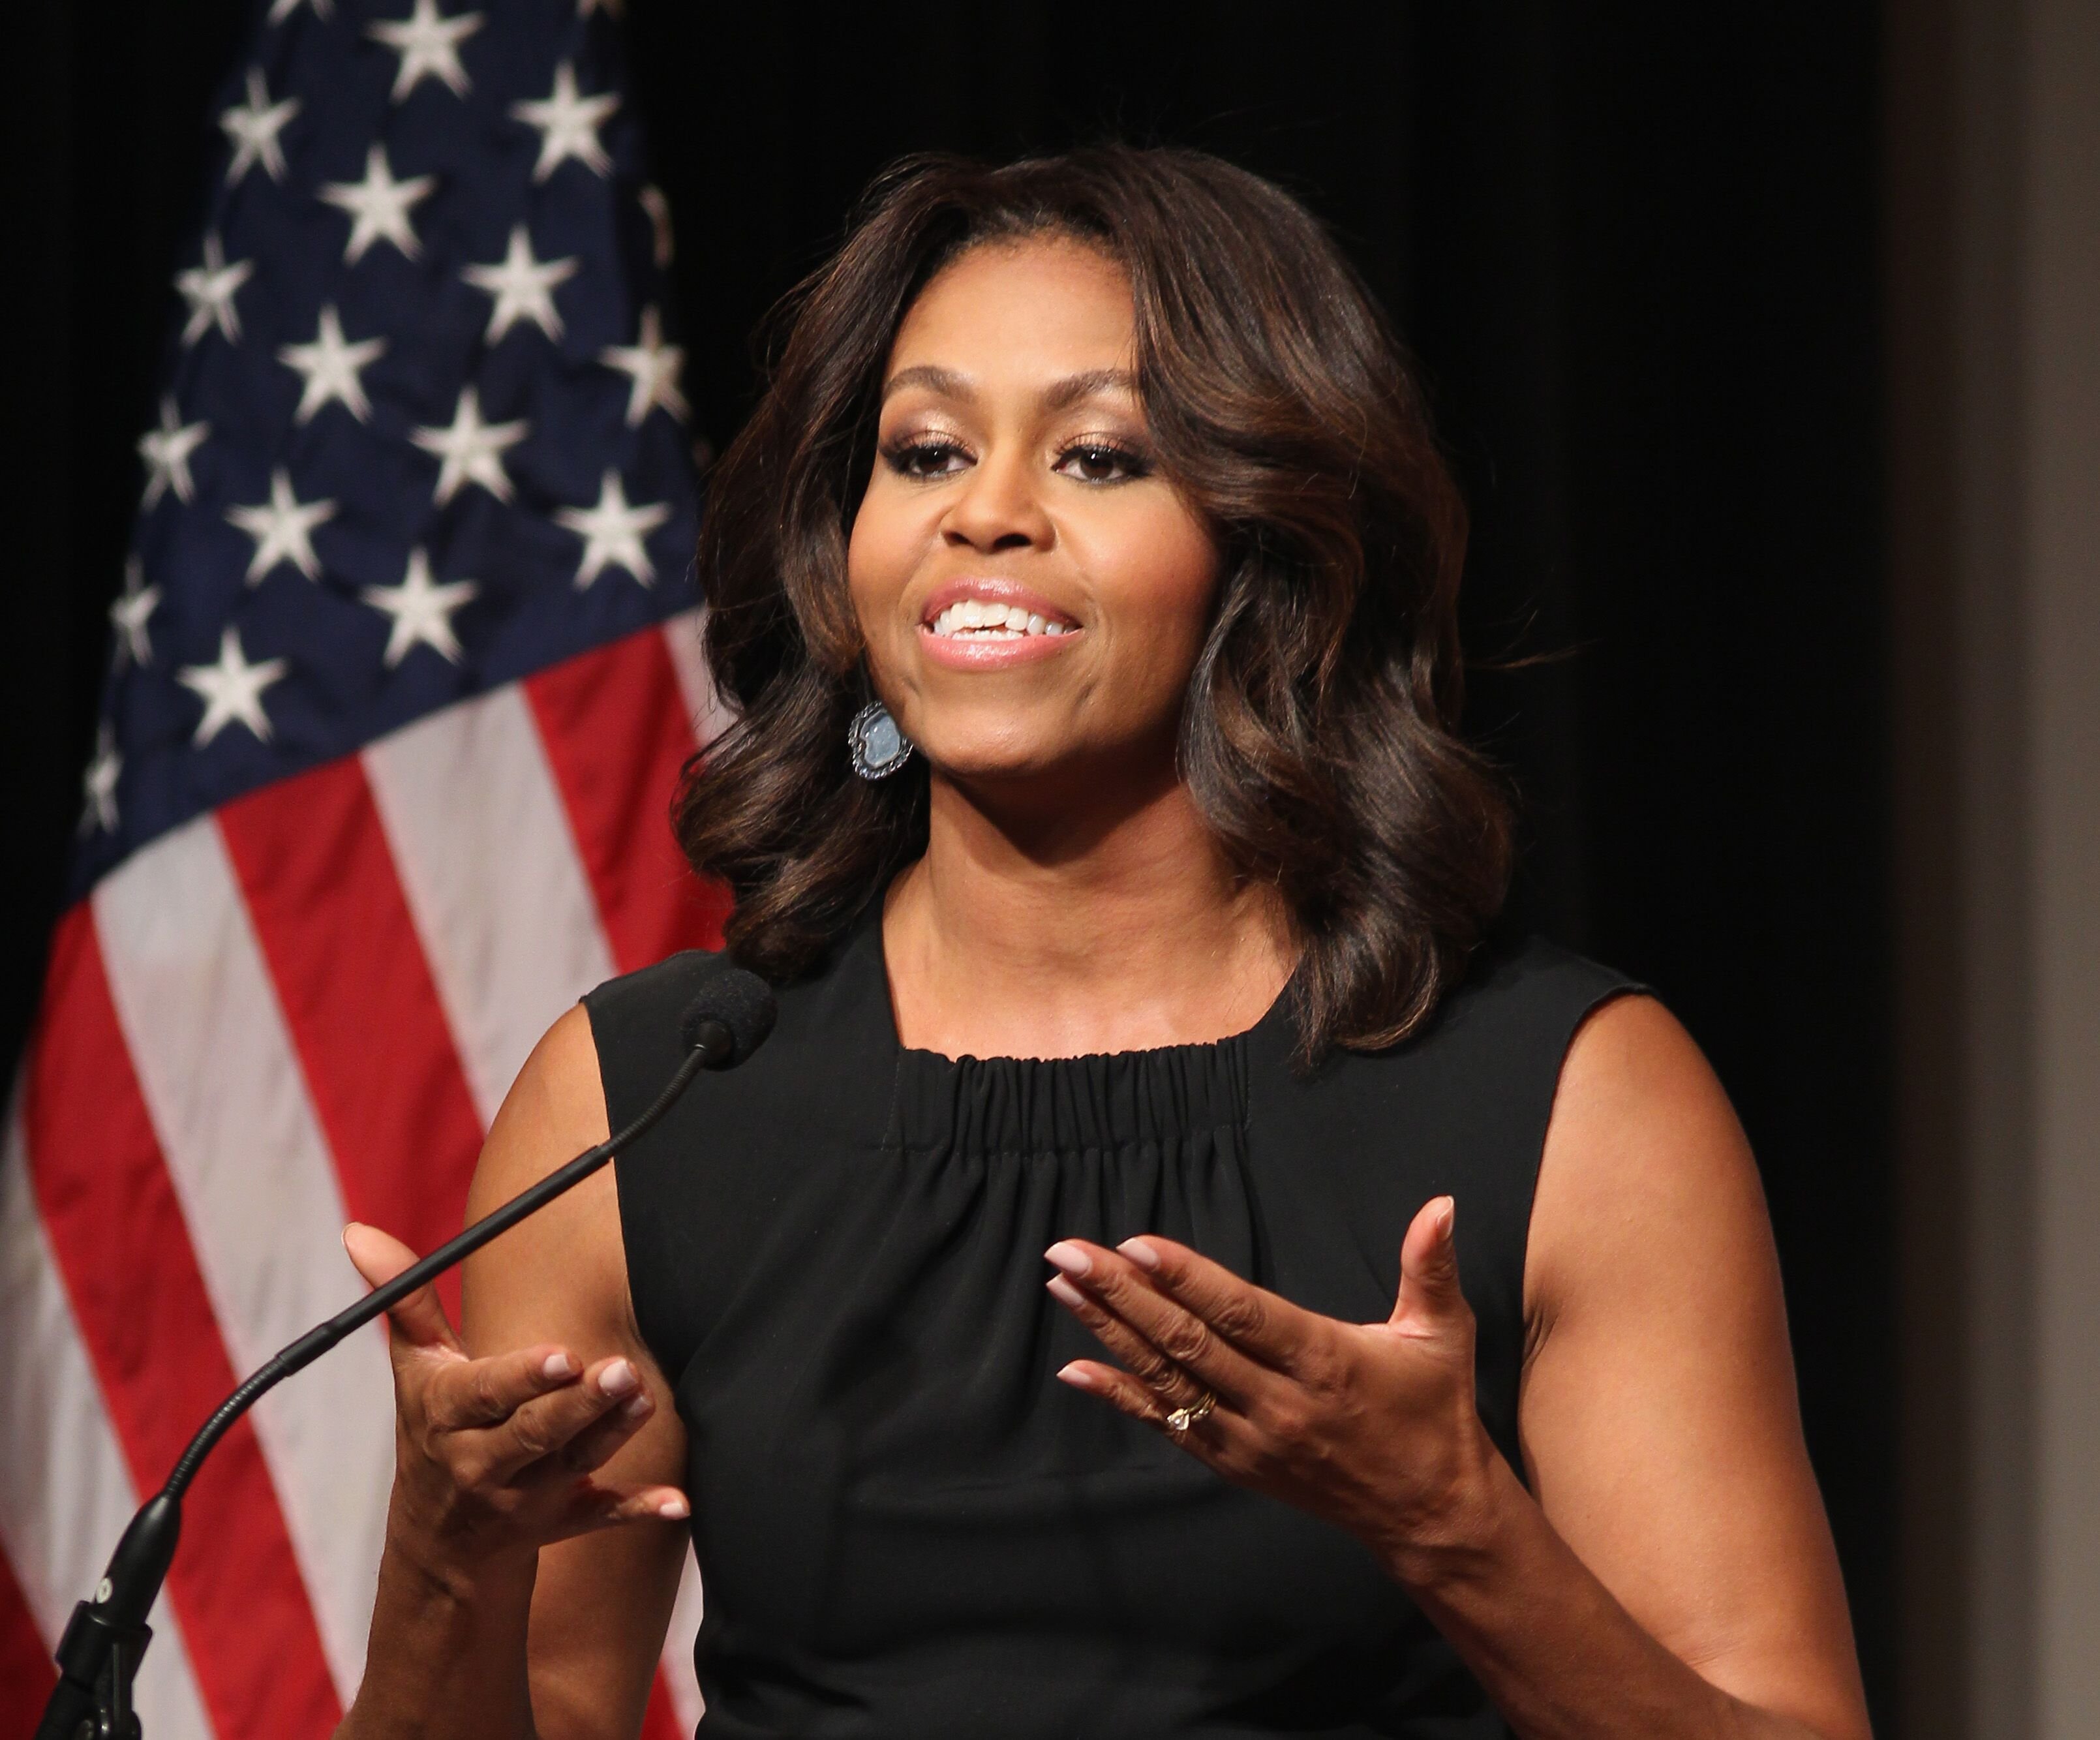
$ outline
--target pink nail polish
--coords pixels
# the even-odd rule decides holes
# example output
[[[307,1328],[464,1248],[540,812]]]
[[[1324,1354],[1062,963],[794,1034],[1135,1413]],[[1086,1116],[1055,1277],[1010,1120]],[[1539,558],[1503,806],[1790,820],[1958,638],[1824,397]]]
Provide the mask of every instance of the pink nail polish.
[[[559,1380],[573,1376],[578,1369],[575,1361],[565,1352],[558,1352],[547,1357],[541,1365],[541,1374],[545,1379]]]
[[[1090,1272],[1092,1265],[1086,1253],[1075,1244],[1066,1241],[1061,1241],[1049,1247],[1044,1254],[1045,1259],[1065,1274],[1074,1277],[1083,1277]]]
[[[620,1411],[624,1418],[637,1419],[647,1413],[652,1406],[651,1397],[645,1392],[637,1394],[623,1404]]]
[[[1057,1371],[1056,1376],[1059,1380],[1079,1389],[1091,1391],[1096,1387],[1092,1374],[1075,1363],[1069,1364]]]
[[[597,1384],[602,1393],[611,1398],[629,1394],[638,1386],[639,1377],[630,1362],[618,1358],[601,1371]]]
[[[667,1520],[683,1519],[690,1514],[689,1506],[684,1498],[674,1496],[664,1500],[657,1506],[657,1515]]]
[[[1087,1302],[1085,1296],[1062,1275],[1053,1277],[1046,1283],[1046,1289],[1052,1296],[1068,1307],[1083,1306]]]
[[[1121,1243],[1116,1248],[1136,1265],[1148,1271],[1157,1272],[1162,1266],[1161,1259],[1155,1248],[1140,1238],[1134,1238]]]

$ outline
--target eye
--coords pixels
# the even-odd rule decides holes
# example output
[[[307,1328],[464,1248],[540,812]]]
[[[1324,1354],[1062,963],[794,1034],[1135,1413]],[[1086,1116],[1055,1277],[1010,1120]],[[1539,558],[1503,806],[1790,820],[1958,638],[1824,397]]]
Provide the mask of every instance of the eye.
[[[1143,454],[1119,443],[1091,437],[1070,444],[1060,453],[1054,469],[1078,480],[1095,484],[1118,483],[1146,475],[1150,469]]]
[[[960,444],[946,439],[924,438],[893,444],[883,449],[884,457],[893,470],[904,477],[924,479],[949,475],[962,468],[968,457]]]

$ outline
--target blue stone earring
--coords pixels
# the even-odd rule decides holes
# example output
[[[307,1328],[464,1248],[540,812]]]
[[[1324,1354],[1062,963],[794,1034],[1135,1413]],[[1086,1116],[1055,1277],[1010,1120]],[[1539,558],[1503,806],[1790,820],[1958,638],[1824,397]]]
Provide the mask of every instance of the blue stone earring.
[[[876,781],[887,777],[902,768],[911,757],[914,746],[880,700],[871,701],[855,715],[848,729],[847,740],[852,769],[863,780]]]

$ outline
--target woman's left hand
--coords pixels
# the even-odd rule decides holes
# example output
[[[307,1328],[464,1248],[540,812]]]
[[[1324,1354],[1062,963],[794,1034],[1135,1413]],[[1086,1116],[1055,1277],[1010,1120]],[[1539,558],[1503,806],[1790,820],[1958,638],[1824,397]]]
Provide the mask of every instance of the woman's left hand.
[[[1047,1286],[1129,1369],[1076,1360],[1057,1376],[1157,1428],[1228,1479],[1276,1497],[1338,1525],[1361,1539],[1403,1579],[1419,1555],[1461,1546],[1480,1522],[1497,1455],[1480,1421],[1475,1395],[1475,1321],[1460,1287],[1453,1238],[1453,1199],[1440,1196],[1418,1210],[1402,1243],[1401,1285],[1388,1321],[1360,1325],[1311,1314],[1172,1241],[1147,1234],[1112,1250],[1074,1239],[1053,1245],[1045,1256],[1060,1271]]]

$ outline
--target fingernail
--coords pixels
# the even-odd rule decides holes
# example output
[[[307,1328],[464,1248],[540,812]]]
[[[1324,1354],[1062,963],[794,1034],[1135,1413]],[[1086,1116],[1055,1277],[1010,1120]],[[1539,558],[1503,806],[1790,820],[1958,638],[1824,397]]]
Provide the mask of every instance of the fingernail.
[[[565,1352],[558,1352],[549,1356],[543,1361],[540,1369],[542,1376],[549,1380],[562,1380],[573,1376],[579,1368],[571,1357]]]
[[[639,1381],[638,1376],[630,1363],[623,1359],[615,1359],[602,1371],[598,1380],[598,1385],[602,1393],[608,1397],[617,1397],[627,1394],[637,1388]]]
[[[1065,1274],[1074,1277],[1083,1277],[1090,1272],[1092,1265],[1087,1254],[1074,1243],[1060,1240],[1044,1252],[1045,1259]]]
[[[1073,1362],[1060,1369],[1056,1374],[1057,1379],[1072,1387],[1090,1391],[1096,1387],[1092,1374],[1083,1367]]]
[[[683,1519],[690,1514],[689,1505],[682,1497],[674,1496],[661,1500],[657,1508],[657,1514],[661,1517],[670,1520]]]
[[[1083,1307],[1087,1302],[1085,1296],[1067,1279],[1061,1275],[1051,1278],[1046,1283],[1046,1289],[1052,1296],[1068,1307]]]
[[[1119,1244],[1116,1248],[1136,1265],[1149,1271],[1157,1271],[1162,1266],[1160,1256],[1154,1248],[1140,1239],[1134,1238]]]
[[[622,1406],[620,1411],[623,1418],[637,1419],[647,1413],[653,1404],[649,1395],[644,1392],[637,1394]]]
[[[1455,1221],[1455,1199],[1446,1196],[1439,1217],[1438,1225],[1440,1235],[1447,1238],[1450,1235]]]

